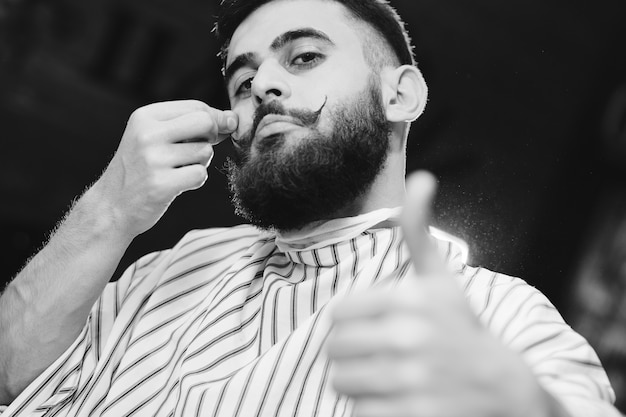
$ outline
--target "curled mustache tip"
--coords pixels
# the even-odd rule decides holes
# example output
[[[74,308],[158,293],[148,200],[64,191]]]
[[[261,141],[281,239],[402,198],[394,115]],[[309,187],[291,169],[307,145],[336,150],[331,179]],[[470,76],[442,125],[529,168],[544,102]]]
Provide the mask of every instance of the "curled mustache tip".
[[[321,114],[322,111],[326,105],[328,100],[328,96],[326,94],[324,101],[319,109],[319,110],[316,111],[317,114]]]
[[[314,111],[310,110],[308,111],[306,110],[292,111],[292,116],[296,117],[301,120],[304,124],[308,126],[312,126],[318,123],[322,112],[326,105],[328,100],[328,96],[325,96],[324,102],[322,104],[319,109]]]
[[[268,114],[283,114],[290,115],[300,120],[305,126],[312,126],[318,123],[322,112],[328,101],[328,96],[326,95],[323,102],[318,110],[315,111],[303,109],[295,109],[289,110],[285,109],[282,103],[278,103],[272,102],[268,105],[262,105],[256,110],[251,131],[254,132],[262,119],[262,118]],[[232,134],[228,137],[237,149],[243,149],[241,142],[246,138],[246,134],[239,138],[235,138]]]

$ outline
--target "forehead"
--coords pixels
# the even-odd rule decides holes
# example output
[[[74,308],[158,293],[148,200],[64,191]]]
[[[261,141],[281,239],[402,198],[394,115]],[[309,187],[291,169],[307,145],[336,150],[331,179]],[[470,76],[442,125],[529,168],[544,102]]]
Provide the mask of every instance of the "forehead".
[[[361,48],[357,26],[351,22],[348,10],[342,5],[334,1],[326,0],[274,0],[262,6],[247,17],[238,27],[232,37],[228,50],[227,65],[236,56],[245,53],[267,50],[274,39],[280,35],[289,31],[300,28],[313,28],[321,31],[330,37],[332,41],[340,47],[355,48]]]

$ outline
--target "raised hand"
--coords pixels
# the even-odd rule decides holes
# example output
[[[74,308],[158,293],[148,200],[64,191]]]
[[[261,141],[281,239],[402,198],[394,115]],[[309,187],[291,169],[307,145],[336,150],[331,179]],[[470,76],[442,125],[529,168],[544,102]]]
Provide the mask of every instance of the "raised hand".
[[[552,405],[551,398],[542,390],[528,367],[517,355],[506,348],[483,327],[470,309],[462,292],[437,251],[427,230],[430,208],[436,186],[435,180],[430,174],[421,172],[411,177],[407,185],[408,190],[402,225],[414,266],[413,276],[394,290],[375,290],[350,296],[334,310],[334,329],[329,342],[329,355],[333,363],[333,384],[337,391],[354,398],[357,417],[534,417],[561,414],[549,414]]]
[[[213,145],[219,143],[237,128],[238,122],[235,112],[217,110],[199,101],[188,100],[157,103],[140,108],[131,115],[117,152],[108,167],[93,188],[100,196],[102,204],[113,217],[114,224],[134,237],[152,227],[161,217],[175,198],[183,192],[201,187],[207,179],[207,168],[213,156]]]
[[[182,192],[200,187],[207,179],[207,168],[213,155],[213,145],[224,139],[237,128],[238,120],[234,112],[216,110],[199,101],[189,100],[153,104],[136,110],[130,118],[117,152],[100,179],[79,198],[52,235],[48,243],[24,268],[6,289],[0,299],[0,403],[9,403],[67,349],[80,333],[93,306],[111,277],[126,249],[134,237],[152,227],[160,218],[174,199]]]

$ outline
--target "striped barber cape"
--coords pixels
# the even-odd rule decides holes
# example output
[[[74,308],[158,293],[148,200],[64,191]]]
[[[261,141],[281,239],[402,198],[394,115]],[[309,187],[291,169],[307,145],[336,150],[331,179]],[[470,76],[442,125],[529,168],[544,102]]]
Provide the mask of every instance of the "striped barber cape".
[[[330,330],[330,310],[343,295],[377,285],[392,285],[410,276],[411,263],[398,226],[380,226],[377,222],[359,222],[345,229],[331,226],[326,237],[313,244],[282,241],[275,236],[248,226],[191,231],[172,249],[145,256],[128,269],[118,281],[109,284],[93,308],[84,329],[71,347],[8,406],[1,416],[111,416],[195,416],[212,417],[258,416],[295,416],[318,417],[349,416],[352,412],[352,401],[336,393],[329,382],[331,367],[323,347]],[[485,325],[507,345],[522,354],[546,388],[557,395],[577,417],[612,416],[613,393],[596,355],[583,338],[569,328],[552,305],[541,293],[521,280],[464,264],[460,250],[451,242],[439,241],[439,247],[455,272],[471,306]]]

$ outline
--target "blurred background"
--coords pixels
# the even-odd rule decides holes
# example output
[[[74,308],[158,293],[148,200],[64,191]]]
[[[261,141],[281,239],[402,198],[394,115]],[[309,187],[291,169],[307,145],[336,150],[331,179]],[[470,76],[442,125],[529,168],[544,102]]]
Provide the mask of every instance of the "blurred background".
[[[462,0],[397,0],[393,2],[407,22],[415,42],[420,65],[431,88],[427,111],[412,128],[409,149],[409,170],[428,168],[441,179],[435,225],[465,239],[471,247],[471,263],[522,277],[548,295],[573,327],[586,336],[598,351],[618,394],[618,406],[626,408],[626,1],[571,2],[551,0],[468,1]],[[217,0],[89,0],[0,0],[0,282],[9,280],[44,241],[70,204],[101,173],[114,153],[128,117],[134,108],[156,101],[196,97],[220,108],[227,107],[211,28]],[[145,252],[172,246],[188,229],[241,223],[232,211],[222,166],[231,144],[219,145],[206,187],[180,197],[159,224],[133,243],[117,272]]]

